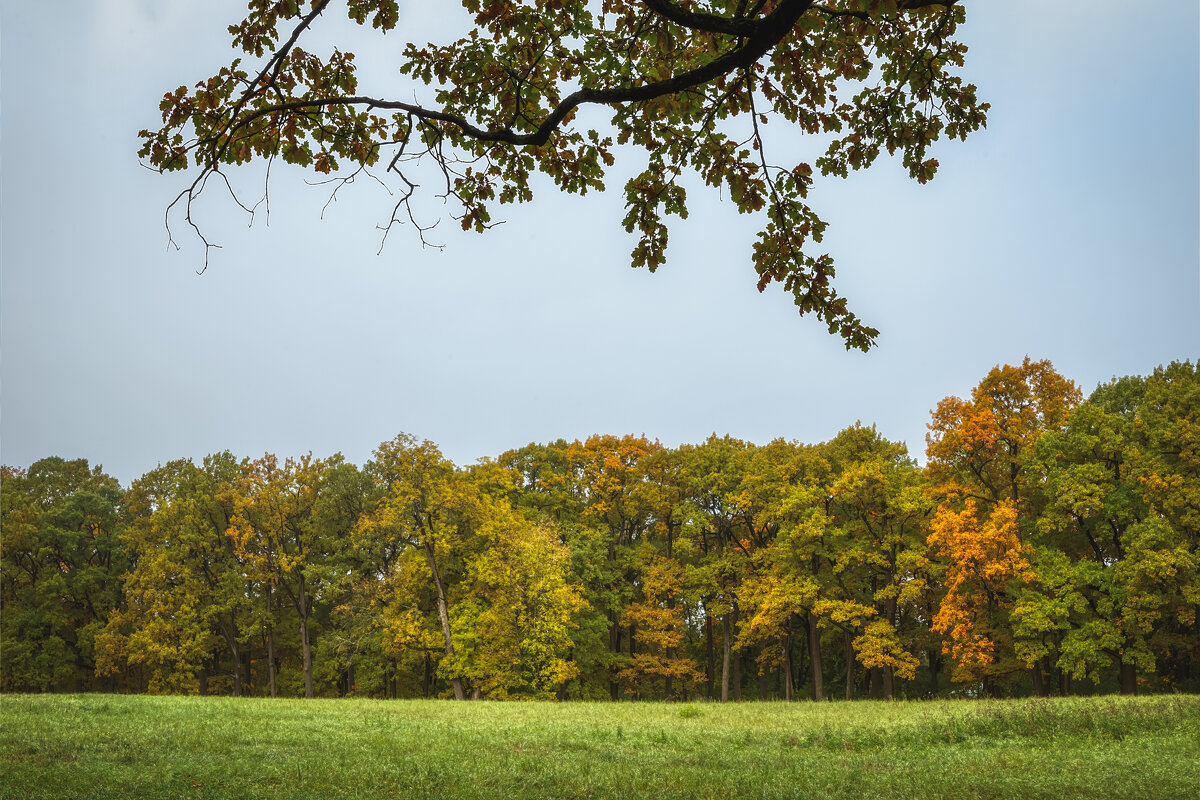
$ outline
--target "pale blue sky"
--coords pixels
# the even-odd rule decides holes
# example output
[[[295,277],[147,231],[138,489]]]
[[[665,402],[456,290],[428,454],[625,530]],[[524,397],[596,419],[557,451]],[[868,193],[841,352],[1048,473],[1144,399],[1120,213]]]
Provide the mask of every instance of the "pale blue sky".
[[[697,186],[689,221],[672,225],[669,263],[656,274],[630,270],[619,191],[577,199],[547,191],[484,237],[459,233],[448,219],[437,232],[445,251],[421,250],[409,229],[396,229],[380,257],[375,226],[388,213],[387,197],[367,186],[345,196],[319,221],[325,195],[284,170],[275,175],[270,225],[251,228],[215,195],[203,211],[208,231],[223,245],[202,277],[202,248],[182,234],[180,252],[167,251],[161,213],[183,182],[138,166],[136,131],[154,125],[162,92],[206,76],[231,57],[225,28],[245,10],[240,0],[0,0],[0,168],[3,233],[0,308],[0,459],[22,467],[43,456],[86,457],[126,482],[163,461],[228,449],[242,455],[342,452],[357,464],[401,430],[432,439],[460,464],[526,443],[596,433],[644,433],[673,445],[724,432],[760,443],[779,436],[815,443],[860,419],[922,454],[929,411],[946,394],[965,394],[994,364],[1046,357],[1088,393],[1099,381],[1200,355],[1200,159],[1197,4],[1192,0],[1152,0],[1135,6],[1106,0],[968,0],[968,76],[993,105],[988,128],[967,141],[939,144],[940,176],[922,188],[888,160],[848,181],[820,182],[810,200],[832,225],[824,244],[839,262],[838,288],[882,335],[873,353],[846,352],[815,320],[798,318],[783,292],[756,293],[749,258],[754,223]],[[448,27],[426,4],[407,4],[411,31]],[[816,157],[816,144],[782,136],[776,162]]]

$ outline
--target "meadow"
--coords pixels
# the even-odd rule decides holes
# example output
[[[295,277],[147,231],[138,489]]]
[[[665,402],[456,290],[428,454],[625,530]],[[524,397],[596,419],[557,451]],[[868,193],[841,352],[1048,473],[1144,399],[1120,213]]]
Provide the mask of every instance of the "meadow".
[[[284,700],[91,695],[0,695],[0,798],[408,798],[822,798],[1196,798],[1200,784],[1200,698],[1187,696],[1073,698],[1054,700],[708,704],[624,703],[529,703],[337,700]]]

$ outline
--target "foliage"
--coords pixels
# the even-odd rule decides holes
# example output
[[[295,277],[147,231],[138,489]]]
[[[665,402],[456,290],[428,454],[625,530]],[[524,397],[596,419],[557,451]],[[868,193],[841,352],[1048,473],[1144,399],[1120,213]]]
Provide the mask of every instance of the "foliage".
[[[729,197],[739,213],[757,213],[762,225],[751,254],[760,290],[779,282],[802,313],[813,313],[849,346],[868,350],[878,333],[859,319],[832,287],[833,259],[814,251],[827,227],[806,200],[816,174],[842,177],[871,165],[882,153],[897,156],[911,177],[925,184],[939,169],[930,147],[941,138],[962,139],[985,124],[988,107],[959,73],[967,48],[954,37],[966,11],[954,0],[782,0],[752,4],[731,0],[689,4],[665,0],[461,0],[474,25],[454,42],[380,46],[400,56],[398,75],[387,96],[370,96],[361,90],[356,55],[339,46],[322,53],[302,47],[323,15],[336,13],[332,0],[251,0],[247,18],[229,28],[238,57],[211,77],[167,92],[161,101],[162,127],[141,132],[141,157],[162,172],[198,167],[200,171],[180,196],[187,222],[197,231],[192,206],[212,179],[225,184],[225,167],[278,159],[328,176],[338,190],[361,174],[395,185],[397,200],[383,229],[409,221],[422,238],[432,226],[416,201],[427,166],[463,230],[484,231],[496,223],[497,206],[533,201],[536,174],[543,174],[559,191],[580,194],[603,190],[617,158],[638,163],[624,184],[625,230],[637,236],[630,263],[654,270],[666,261],[667,216],[688,216],[686,181],[690,174]],[[769,123],[821,138],[827,149],[815,160],[779,165],[767,154]],[[398,0],[347,0],[341,13],[383,35],[402,28]]]
[[[0,528],[0,576],[4,640],[0,652],[0,687],[7,691],[76,691],[93,687],[95,667],[94,638],[121,599],[119,577],[129,565],[119,541],[120,490],[117,481],[83,459],[70,461],[55,457],[37,461],[24,471],[4,467],[0,475]]]
[[[404,434],[382,443],[362,470],[339,456],[239,460],[229,453],[157,466],[125,490],[87,462],[47,458],[25,470],[2,468],[0,687],[5,691],[112,691],[249,695],[674,700],[823,697],[835,679],[847,698],[1184,691],[1200,688],[1200,556],[1197,440],[1200,376],[1189,362],[1101,385],[1081,404],[1075,387],[1043,360],[989,371],[967,401],[947,397],[933,414],[928,468],[918,469],[903,446],[858,423],[815,446],[779,439],[760,446],[727,436],[672,448],[642,436],[599,436],[527,446],[461,469],[432,443]]]

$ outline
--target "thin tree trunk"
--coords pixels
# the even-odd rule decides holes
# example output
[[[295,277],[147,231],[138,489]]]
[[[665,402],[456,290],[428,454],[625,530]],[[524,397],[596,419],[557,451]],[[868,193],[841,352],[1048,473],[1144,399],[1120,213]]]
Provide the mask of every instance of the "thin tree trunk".
[[[299,631],[301,640],[303,673],[305,690],[305,697],[310,699],[314,697],[311,644],[308,623],[308,608],[305,578],[302,571],[298,574],[298,593],[295,599],[299,622]]]
[[[722,660],[721,702],[725,703],[729,701],[731,653],[729,614],[727,612],[722,618],[723,649]]]
[[[733,700],[740,702],[742,699],[742,669],[743,653],[739,652],[733,655],[733,671],[732,678]],[[731,627],[731,635],[736,630],[739,614],[739,609],[735,601],[733,606]]]
[[[227,626],[224,622],[220,623],[221,630],[231,654],[233,665],[233,694],[236,698],[242,695],[242,682],[241,655],[237,640],[236,628],[232,622]]]
[[[851,700],[855,699],[855,652],[853,646],[853,640],[850,633],[847,630],[844,634],[846,668],[845,691],[845,700]]]
[[[790,635],[785,635],[782,645],[784,654],[784,692],[785,700],[789,702],[793,700],[793,679],[794,673],[792,653],[792,643]]]
[[[706,698],[712,701],[714,694],[715,666],[714,646],[712,617],[706,613],[705,621],[706,635]]]
[[[436,591],[438,613],[443,633],[445,645],[445,656],[454,657],[454,651],[446,598],[444,588],[437,565],[432,541],[425,541],[424,549]],[[451,683],[455,699],[460,700],[465,699],[463,684],[460,677],[452,677]]]
[[[819,702],[824,700],[823,683],[823,676],[820,645],[820,633],[818,629],[816,617],[810,612],[807,616],[808,622],[808,636],[810,656],[810,662],[813,687],[813,700]]]
[[[758,681],[757,679],[758,691],[758,700],[763,701],[768,700],[768,674],[761,659],[756,657],[755,662],[757,667]],[[765,649],[765,645],[760,645],[757,650],[760,657]]]
[[[610,652],[620,655],[622,634],[616,619],[616,611],[608,611],[609,619]],[[620,696],[620,687],[613,674],[610,674],[609,680],[610,694],[611,701],[618,701]]]
[[[273,599],[270,584],[267,584],[267,620],[266,624],[267,654],[269,682],[269,696],[273,698],[278,697],[276,661],[275,654],[273,626],[271,619],[273,612]]]

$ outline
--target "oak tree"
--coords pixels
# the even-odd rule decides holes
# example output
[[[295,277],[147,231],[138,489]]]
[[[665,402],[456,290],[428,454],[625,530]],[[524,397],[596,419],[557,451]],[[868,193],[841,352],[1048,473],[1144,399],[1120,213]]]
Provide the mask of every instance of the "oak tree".
[[[686,181],[691,175],[728,197],[738,212],[757,214],[761,226],[751,256],[760,292],[775,282],[791,295],[801,314],[812,313],[849,346],[867,350],[879,333],[859,319],[833,287],[834,260],[817,249],[827,226],[807,200],[816,175],[839,176],[870,166],[883,152],[897,157],[914,180],[926,183],[939,169],[930,147],[941,138],[962,139],[985,124],[988,107],[959,73],[967,48],[955,35],[966,14],[957,0],[496,0],[460,0],[474,23],[454,42],[379,44],[385,54],[400,51],[398,78],[385,94],[372,94],[361,88],[355,52],[309,44],[324,15],[339,13],[382,34],[401,30],[404,15],[398,0],[249,0],[247,17],[228,28],[239,56],[206,79],[168,91],[161,101],[162,126],[141,131],[141,157],[160,172],[197,168],[173,205],[210,250],[195,214],[195,202],[211,185],[231,186],[224,172],[231,166],[280,160],[326,175],[336,191],[363,175],[393,187],[395,201],[382,229],[409,222],[422,239],[434,224],[418,190],[433,178],[436,194],[464,230],[484,231],[495,224],[499,205],[532,202],[537,172],[564,192],[602,191],[618,157],[635,165],[624,169],[625,230],[636,235],[630,263],[654,270],[666,261],[667,216],[687,217]],[[825,152],[780,161],[766,134],[779,128],[814,136]]]

